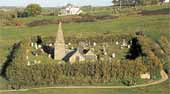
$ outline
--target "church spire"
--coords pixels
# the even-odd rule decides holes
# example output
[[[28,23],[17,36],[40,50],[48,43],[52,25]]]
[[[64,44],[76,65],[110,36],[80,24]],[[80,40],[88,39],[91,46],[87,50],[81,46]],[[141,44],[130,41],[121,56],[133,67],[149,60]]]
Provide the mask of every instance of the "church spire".
[[[62,28],[62,24],[63,23],[59,22],[58,32],[57,32],[55,44],[55,48],[54,51],[55,49],[54,54],[54,59],[57,60],[62,60],[64,58],[65,54],[65,44],[63,32]]]

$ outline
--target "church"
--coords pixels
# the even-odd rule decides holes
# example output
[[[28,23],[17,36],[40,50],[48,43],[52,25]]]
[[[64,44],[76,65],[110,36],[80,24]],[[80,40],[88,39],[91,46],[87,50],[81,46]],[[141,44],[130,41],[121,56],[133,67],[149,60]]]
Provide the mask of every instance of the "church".
[[[66,49],[65,41],[64,38],[64,34],[62,28],[62,22],[59,22],[58,33],[57,31],[56,39],[54,45],[54,59],[59,61],[63,61],[71,63],[71,64],[77,62],[92,61],[96,61],[97,59],[97,55],[95,54],[94,53],[91,49],[86,49],[86,52],[85,50],[84,52],[85,49],[81,49],[78,47],[74,49]]]

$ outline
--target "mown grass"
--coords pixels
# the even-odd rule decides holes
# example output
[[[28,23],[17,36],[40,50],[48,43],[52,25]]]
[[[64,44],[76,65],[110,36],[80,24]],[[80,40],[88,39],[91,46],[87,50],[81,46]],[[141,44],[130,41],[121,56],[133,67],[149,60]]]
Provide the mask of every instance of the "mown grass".
[[[63,26],[65,37],[72,36],[86,37],[90,37],[103,34],[105,32],[113,33],[116,34],[129,33],[133,33],[137,31],[144,31],[146,35],[155,40],[158,40],[161,35],[163,34],[165,35],[170,34],[170,16],[168,15],[153,15],[151,16],[131,16],[121,17],[117,19],[106,21],[91,22],[85,23],[74,23],[64,24]],[[58,26],[56,25],[45,25],[47,26],[27,27],[10,27],[6,26],[4,27],[0,27],[0,65],[4,63],[12,45],[17,42],[24,39],[28,39],[32,36],[40,35],[44,37],[49,36],[55,36],[56,32],[57,32]],[[152,86],[148,87],[131,89],[53,89],[37,90],[33,90],[25,92],[16,92],[0,93],[1,94],[67,94],[68,92],[71,94],[168,94],[170,93],[169,88],[170,80],[167,81],[159,85]],[[15,19],[22,22],[27,23],[35,20],[48,19],[58,19],[58,17],[56,16],[49,16],[45,17],[39,16],[38,17],[34,17]],[[159,6],[154,6],[150,7],[144,7],[144,10],[156,10],[162,8]],[[1,77],[0,80],[0,88],[2,87],[5,82]],[[107,9],[103,9],[103,11],[107,11]]]
[[[72,94],[168,94],[170,93],[169,86],[170,88],[169,84],[170,86],[170,80],[167,80],[166,82],[156,85],[145,87],[138,88],[128,89],[63,89],[65,88],[61,89],[46,89],[34,90],[24,91],[8,92],[0,93],[3,94],[69,94],[67,93]]]
[[[166,15],[161,15],[157,16],[139,16],[121,17],[122,18],[106,21],[91,22],[83,23],[74,23],[64,24],[63,27],[65,35],[65,37],[71,36],[86,37],[90,37],[103,34],[103,32],[107,32],[117,34],[128,33],[132,33],[138,31],[143,31],[147,34],[146,35],[156,40],[160,38],[158,37],[162,34],[167,34],[169,30],[170,21],[169,23],[170,16]],[[28,27],[0,27],[0,52],[1,50],[0,56],[0,60],[1,62],[5,60],[5,58],[7,55],[10,47],[15,43],[21,40],[26,39],[30,39],[31,35],[32,36],[40,35],[44,37],[49,36],[55,36],[58,28],[58,25],[45,25],[47,26]]]

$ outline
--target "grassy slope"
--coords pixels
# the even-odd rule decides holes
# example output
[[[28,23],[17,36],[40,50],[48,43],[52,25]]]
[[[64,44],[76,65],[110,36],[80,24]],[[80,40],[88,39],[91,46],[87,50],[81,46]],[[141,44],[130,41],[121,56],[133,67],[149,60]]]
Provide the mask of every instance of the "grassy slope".
[[[125,33],[139,31],[141,30],[146,32],[147,35],[154,39],[159,39],[160,34],[165,34],[169,33],[170,27],[169,29],[170,21],[169,23],[170,17],[170,16],[166,15],[161,15],[157,16],[138,16],[122,17],[118,19],[116,19],[112,21],[108,21],[89,23],[82,23],[78,24],[76,23],[64,24],[65,36],[71,36],[80,35],[81,32],[84,35],[79,37],[85,37],[92,36],[97,34],[101,34],[98,32],[104,32],[121,33]],[[46,26],[41,26],[29,28],[30,27],[24,27],[20,28],[16,27],[0,27],[0,65],[4,62],[7,55],[8,55],[9,49],[12,45],[14,43],[22,39],[26,39],[31,37],[30,36],[38,35],[47,36],[54,36],[57,30],[57,25],[50,25]],[[58,94],[65,94],[69,92],[71,94],[76,94],[74,93],[81,94],[86,94],[84,93],[91,94],[137,94],[168,94],[170,91],[168,90],[169,86],[168,84],[170,84],[169,80],[162,84],[154,86],[144,88],[130,89],[87,89],[77,89],[57,89],[37,90],[33,90],[26,92],[15,92],[9,93],[10,94],[39,94],[45,94],[49,93],[54,94],[60,93]],[[36,19],[44,19],[43,17],[30,17],[32,18],[17,19],[26,23]],[[152,10],[159,9],[158,5],[153,7],[147,7],[144,9],[148,10]],[[45,19],[57,19],[58,18],[52,17],[45,17]],[[0,85],[2,86],[3,79],[0,79]],[[8,93],[1,93],[4,94],[8,94]]]
[[[167,33],[169,29],[169,21],[170,17],[165,15],[161,15],[159,16],[136,16],[124,17],[110,21],[106,21],[89,23],[76,23],[64,24],[64,28],[65,34],[66,37],[72,35],[72,36],[81,35],[82,32],[83,34],[79,37],[83,37],[96,36],[94,35],[99,34],[102,32],[122,33],[125,33],[139,31],[145,31],[147,35],[148,35],[155,39],[158,39],[160,35],[160,33]],[[22,39],[27,39],[31,37],[32,36],[38,35],[47,36],[54,36],[56,33],[58,25],[48,25],[47,26],[43,26],[33,27],[32,28],[28,27],[20,27],[22,28],[14,27],[0,27],[0,53],[0,61],[3,62],[4,62],[5,58],[6,57],[8,52],[8,48],[11,47],[12,44]]]
[[[12,92],[0,93],[3,94],[69,94],[67,93],[72,94],[169,94],[170,92],[169,88],[170,86],[170,80],[167,81],[161,84],[152,86],[139,88],[129,89],[87,89],[89,90],[85,89],[50,89],[34,90],[17,92]]]

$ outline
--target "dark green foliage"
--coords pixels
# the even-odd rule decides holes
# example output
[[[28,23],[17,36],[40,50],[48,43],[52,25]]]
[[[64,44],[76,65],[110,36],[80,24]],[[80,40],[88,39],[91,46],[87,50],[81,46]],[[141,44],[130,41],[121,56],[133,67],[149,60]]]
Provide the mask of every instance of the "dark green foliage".
[[[28,16],[36,16],[40,14],[42,10],[41,6],[37,4],[31,4],[27,6],[24,11]]]
[[[151,78],[152,79],[156,79],[160,78],[160,70],[162,70],[162,65],[160,61],[160,57],[159,57],[162,53],[160,52],[161,50],[158,46],[158,44],[154,44],[156,43],[150,40],[150,39],[146,37],[140,36],[139,38],[139,42],[142,46],[142,50],[144,54],[145,54],[147,55],[142,58],[146,58],[146,59],[148,66],[149,71],[148,69],[149,72],[150,70]],[[159,51],[159,54],[158,52]]]
[[[94,62],[86,62],[70,64],[69,63],[65,63],[59,64],[56,60],[56,63],[44,62],[46,63],[37,64],[29,66],[27,66],[27,62],[25,58],[26,51],[29,42],[26,41],[21,43],[21,47],[18,50],[15,55],[16,56],[13,60],[13,62],[7,69],[6,74],[9,81],[9,84],[11,88],[16,88],[14,89],[21,88],[31,87],[50,86],[66,86],[75,85],[73,86],[80,85],[95,85],[99,83],[108,83],[114,80],[122,81],[125,85],[134,85],[136,80],[135,79],[139,78],[141,73],[150,72],[152,79],[158,79],[160,76],[160,71],[162,68],[162,66],[158,57],[157,57],[152,49],[149,44],[151,41],[145,37],[141,36],[143,37],[138,37],[139,42],[142,46],[141,48],[143,53],[147,54],[143,57],[139,57],[134,60],[125,60],[115,61],[111,62],[106,59],[106,60]],[[143,58],[147,58],[146,59],[147,62],[144,62]],[[134,78],[132,79],[129,78]]]
[[[14,88],[34,87],[43,86],[58,86],[77,85],[91,85],[97,83],[103,83],[109,82],[113,79],[118,80],[124,79],[133,76],[131,77],[135,78],[139,77],[139,72],[145,72],[139,68],[141,67],[145,67],[141,64],[136,64],[139,62],[132,62],[124,64],[119,62],[108,63],[106,62],[98,62],[94,63],[88,62],[81,64],[76,63],[74,64],[65,64],[51,63],[43,64],[28,66],[25,64],[21,64],[21,62],[17,62],[19,63],[14,63],[8,68],[7,75],[8,79],[9,77],[10,85]]]
[[[114,0],[112,1],[114,5],[119,6],[129,6],[142,5],[149,5],[158,4],[160,0]]]
[[[64,23],[71,23],[76,22],[74,23],[89,22],[96,22],[98,20],[110,20],[118,18],[118,16],[106,15],[100,15],[96,16],[87,14],[81,14],[83,15],[75,16],[65,16],[59,19],[47,19],[49,20],[45,19],[41,20],[36,20],[29,23],[27,25],[32,27],[33,26],[38,26],[52,24],[58,24],[59,21],[62,21]]]

